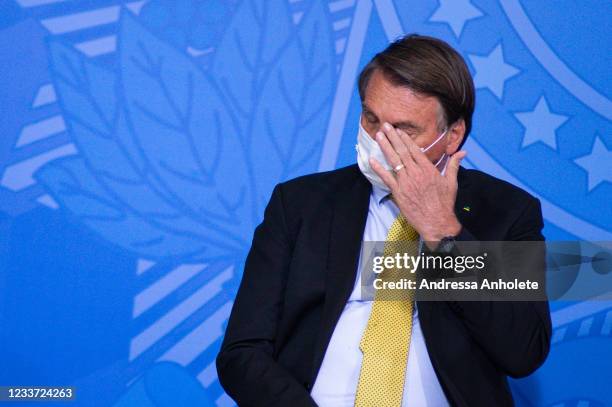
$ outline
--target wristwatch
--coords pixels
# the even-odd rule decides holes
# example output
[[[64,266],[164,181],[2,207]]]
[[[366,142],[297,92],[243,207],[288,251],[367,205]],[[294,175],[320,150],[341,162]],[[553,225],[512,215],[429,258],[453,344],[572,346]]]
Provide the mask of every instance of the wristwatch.
[[[441,253],[446,254],[450,254],[455,246],[455,236],[446,236],[441,239],[439,244],[435,251]]]

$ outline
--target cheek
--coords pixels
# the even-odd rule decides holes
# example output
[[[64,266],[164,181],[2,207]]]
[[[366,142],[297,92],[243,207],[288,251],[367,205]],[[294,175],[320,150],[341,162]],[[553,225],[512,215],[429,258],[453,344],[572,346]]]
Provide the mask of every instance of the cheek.
[[[376,134],[379,130],[378,126],[375,124],[369,123],[367,120],[363,119],[361,123],[362,126],[370,136],[371,138],[375,139]]]
[[[444,153],[446,153],[447,145],[447,144],[444,140],[440,140],[440,142],[429,149],[425,154],[429,160],[432,164],[437,162]]]

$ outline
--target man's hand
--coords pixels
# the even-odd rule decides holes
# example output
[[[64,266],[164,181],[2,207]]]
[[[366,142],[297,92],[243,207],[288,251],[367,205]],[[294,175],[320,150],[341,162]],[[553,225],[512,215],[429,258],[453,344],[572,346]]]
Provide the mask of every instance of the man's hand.
[[[408,135],[402,131],[394,128],[386,122],[383,126],[384,133],[379,131],[376,136],[376,140],[380,146],[388,163],[394,168],[403,165],[403,167],[393,173],[384,169],[381,164],[374,159],[370,159],[370,164],[374,170],[391,190],[394,200],[401,212],[429,246],[436,245],[444,236],[455,236],[460,232],[461,226],[455,214],[454,209],[458,186],[457,177],[460,162],[466,155],[465,151],[456,152],[450,158],[444,175],[432,164],[426,156]]]

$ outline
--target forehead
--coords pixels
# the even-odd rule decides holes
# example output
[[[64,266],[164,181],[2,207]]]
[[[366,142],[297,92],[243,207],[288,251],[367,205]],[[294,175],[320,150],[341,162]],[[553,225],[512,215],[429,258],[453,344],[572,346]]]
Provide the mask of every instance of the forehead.
[[[365,92],[364,103],[367,108],[378,117],[380,121],[393,123],[405,121],[411,121],[427,128],[431,126],[436,126],[441,107],[436,97],[419,94],[404,86],[398,86],[389,81],[378,69],[372,73]]]

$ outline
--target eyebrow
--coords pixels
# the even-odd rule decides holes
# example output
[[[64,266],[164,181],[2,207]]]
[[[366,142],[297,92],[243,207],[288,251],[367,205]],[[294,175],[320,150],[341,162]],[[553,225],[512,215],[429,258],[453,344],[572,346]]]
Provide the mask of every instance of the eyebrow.
[[[396,128],[413,130],[418,132],[422,132],[423,128],[415,123],[407,120],[408,121],[403,121],[391,123],[392,126]],[[371,114],[378,118],[378,117],[371,109],[370,110],[366,104],[362,104],[362,110],[367,113]]]

